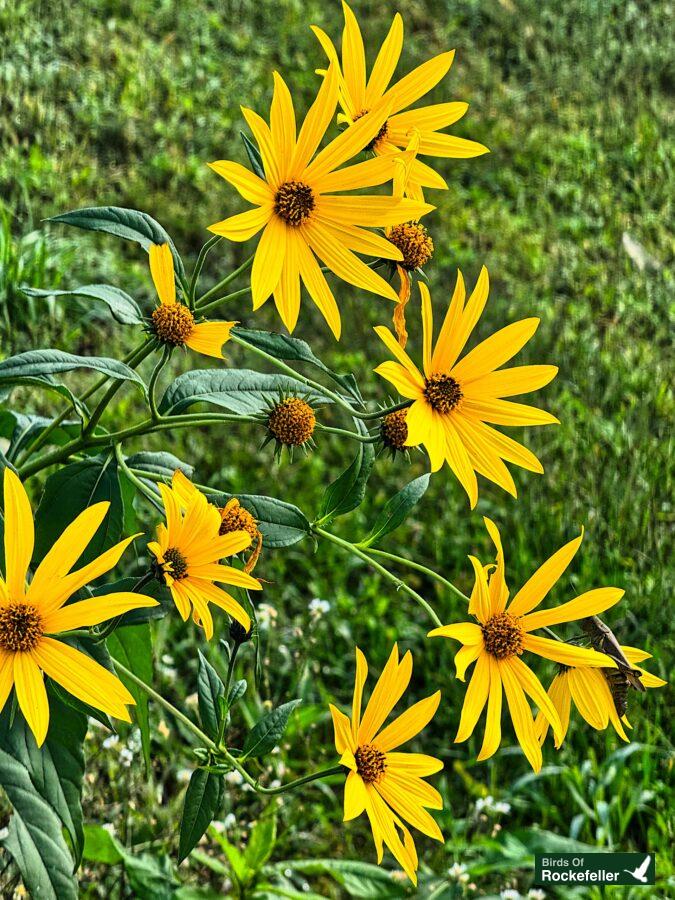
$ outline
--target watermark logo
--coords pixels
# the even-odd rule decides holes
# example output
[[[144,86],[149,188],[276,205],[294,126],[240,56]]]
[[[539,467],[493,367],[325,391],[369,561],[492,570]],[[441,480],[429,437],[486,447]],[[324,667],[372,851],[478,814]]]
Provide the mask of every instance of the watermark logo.
[[[535,885],[541,886],[608,885],[639,886],[655,885],[655,858],[654,854],[632,853],[604,853],[564,854],[535,854]]]

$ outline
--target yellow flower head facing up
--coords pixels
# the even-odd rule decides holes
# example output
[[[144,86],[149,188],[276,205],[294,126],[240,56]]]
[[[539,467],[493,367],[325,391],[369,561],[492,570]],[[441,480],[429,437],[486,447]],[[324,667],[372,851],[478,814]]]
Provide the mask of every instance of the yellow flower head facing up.
[[[420,136],[419,155],[447,158],[471,158],[490,152],[482,144],[447,134],[442,131],[461,119],[469,108],[465,102],[449,102],[408,109],[443,80],[452,65],[455,50],[444,52],[422,64],[390,87],[402,51],[404,31],[402,17],[397,13],[367,78],[364,44],[358,23],[350,7],[343,2],[345,25],[342,37],[341,62],[335,46],[326,33],[316,26],[311,26],[329,60],[339,73],[339,100],[342,110],[341,118],[348,126],[348,132],[369,111],[384,103],[389,112],[369,146],[376,155],[385,156],[394,154],[407,145],[413,131],[418,131]],[[407,195],[420,199],[424,187],[445,189],[447,185],[443,178],[417,158],[413,164],[410,181],[406,189]]]
[[[186,622],[192,612],[195,623],[203,628],[207,639],[212,639],[214,627],[209,605],[211,602],[225,611],[248,631],[251,625],[250,616],[236,599],[216,585],[223,584],[250,590],[260,590],[262,586],[259,581],[246,572],[234,567],[220,564],[221,559],[239,553],[251,544],[252,537],[245,529],[220,535],[222,519],[220,511],[178,470],[174,475],[171,487],[159,484],[166,515],[166,523],[160,523],[157,528],[157,541],[149,542],[148,548],[155,558],[156,575],[168,586],[181,617]]]
[[[561,733],[554,737],[555,748],[559,748],[568,732],[572,700],[583,719],[596,730],[605,730],[610,722],[623,741],[630,741],[623,727],[631,727],[626,716],[625,693],[628,684],[620,668],[600,669],[586,666],[568,667],[564,666],[553,679],[547,693],[558,714],[561,722]],[[665,685],[666,681],[636,666],[640,681],[645,688],[657,688]],[[621,649],[631,665],[649,658],[650,654],[637,648],[622,645]],[[543,744],[548,732],[548,722],[540,711],[535,721],[535,728],[539,741]]]
[[[400,746],[417,735],[431,720],[439,706],[440,692],[416,703],[383,729],[383,724],[407,688],[412,674],[412,656],[408,651],[400,661],[396,644],[391,655],[373,690],[365,711],[361,716],[362,694],[368,671],[367,662],[362,652],[356,648],[356,671],[351,720],[334,706],[330,705],[335,734],[335,744],[341,763],[350,770],[346,780],[344,802],[344,821],[350,821],[365,811],[369,819],[380,864],[383,856],[383,845],[387,846],[413,883],[417,883],[416,873],[418,862],[414,843],[405,821],[432,838],[443,842],[439,827],[427,809],[442,809],[441,794],[422,779],[441,770],[444,766],[440,760],[423,754],[394,752]]]
[[[29,499],[19,479],[9,468],[5,468],[3,481],[5,573],[0,580],[0,711],[4,708],[13,685],[19,706],[39,746],[44,742],[49,727],[49,705],[44,680],[45,674],[78,699],[108,714],[129,722],[128,706],[136,702],[118,678],[88,656],[57,638],[62,633],[99,624],[134,609],[157,605],[157,600],[139,593],[118,592],[64,605],[71,596],[86,585],[113,568],[136,535],[123,540],[81,568],[73,569],[102,523],[109,508],[109,502],[98,503],[83,511],[65,530],[40,563],[28,585],[27,579],[34,546],[34,524]]]
[[[160,303],[152,312],[152,329],[159,340],[164,344],[170,346],[187,346],[198,353],[217,358],[223,359],[222,347],[230,338],[230,333],[236,322],[206,322],[196,323],[192,311],[185,305],[177,301],[173,257],[168,244],[154,245],[149,248],[149,258],[151,274]]]
[[[570,667],[584,666],[592,669],[615,668],[616,664],[605,653],[534,635],[538,629],[601,614],[620,600],[625,591],[611,587],[592,590],[556,607],[541,610],[537,608],[568,567],[581,544],[583,532],[551,556],[511,599],[506,582],[504,553],[499,531],[493,522],[485,517],[484,521],[496,549],[496,563],[484,566],[473,556],[469,556],[475,572],[475,582],[468,611],[475,621],[442,626],[429,632],[429,636],[451,638],[463,644],[455,657],[457,677],[464,682],[467,669],[472,663],[476,663],[465,697],[456,742],[466,741],[473,732],[487,703],[484,743],[477,759],[484,760],[493,755],[501,743],[502,690],[505,694],[517,739],[534,770],[539,771],[542,764],[541,748],[528,698],[533,701],[552,728],[557,741],[561,741],[564,731],[558,709],[537,678],[521,657],[525,651]]]
[[[339,168],[373,141],[389,114],[389,104],[381,103],[317,153],[338,101],[339,72],[332,64],[301,127],[297,132],[295,112],[289,89],[280,75],[274,72],[274,91],[269,124],[249,108],[242,110],[260,151],[265,175],[264,179],[235,162],[220,161],[210,164],[212,169],[233,185],[254,208],[210,226],[209,231],[235,241],[245,241],[262,231],[251,272],[252,307],[257,310],[272,294],[285,327],[292,333],[300,313],[301,280],[337,339],[341,332],[340,313],[333,294],[321,269],[321,263],[346,282],[397,302],[397,294],[383,278],[365,264],[355,253],[401,261],[401,251],[385,238],[367,229],[394,225],[414,219],[434,208],[421,201],[387,196],[338,196],[342,192],[380,185],[392,179],[394,172],[393,156],[382,157]]]
[[[374,370],[393,385],[402,396],[413,401],[407,412],[408,446],[423,444],[429,454],[432,471],[438,471],[446,461],[467,492],[472,509],[478,498],[477,473],[493,481],[515,497],[518,493],[505,461],[538,473],[544,472],[540,462],[529,450],[495,429],[491,425],[536,425],[557,424],[558,420],[548,412],[505,399],[543,387],[554,378],[558,370],[556,366],[540,365],[500,368],[522,349],[536,331],[540,319],[530,318],[508,325],[480,343],[460,360],[460,356],[487,303],[489,283],[487,270],[483,267],[474,290],[466,303],[463,278],[459,272],[454,293],[436,343],[432,350],[433,322],[431,299],[427,286],[421,282],[423,339],[423,365],[421,371],[385,326],[377,326],[375,331],[396,360],[383,363]]]

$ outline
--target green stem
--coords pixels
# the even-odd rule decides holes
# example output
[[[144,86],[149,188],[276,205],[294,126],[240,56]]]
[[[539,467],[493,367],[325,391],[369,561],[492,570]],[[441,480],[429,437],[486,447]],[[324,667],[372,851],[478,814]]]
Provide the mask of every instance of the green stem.
[[[250,286],[225,295],[214,300],[202,307],[196,308],[196,311],[202,315],[207,313],[224,303],[237,299],[250,293],[251,289]]]
[[[327,426],[320,423],[316,423],[314,428],[318,431],[344,436],[361,443],[370,444],[378,442],[380,439],[379,435],[369,436],[362,435],[342,428]]]
[[[251,267],[255,256],[251,255],[246,261],[198,299],[195,304],[195,309],[203,313],[206,304],[209,299],[219,293],[225,287],[241,274]]]
[[[400,579],[354,544],[341,538],[325,530],[314,523],[311,530],[317,534],[366,562],[399,589],[403,590],[407,593],[422,607],[436,625],[440,627],[442,623],[433,609],[425,599]]]
[[[195,295],[196,289],[206,257],[210,250],[222,239],[220,235],[215,235],[208,239],[204,244],[200,250],[197,260],[190,283],[189,290],[189,296],[190,302],[194,304]]]
[[[369,554],[401,564],[420,572],[437,581],[446,587],[459,598],[469,603],[469,598],[462,592],[451,582],[438,573],[427,567],[421,564],[400,556],[385,551],[362,545],[357,545],[362,549]]]
[[[160,359],[155,366],[150,378],[148,388],[148,395],[152,421],[159,422],[161,418],[156,403],[155,392],[157,381],[162,370],[168,361],[171,355],[172,349],[170,345],[165,345]]]
[[[366,413],[355,412],[354,414],[359,418],[365,420],[369,420],[380,419],[391,413],[407,408],[411,405],[412,401],[410,400],[404,400],[392,406],[384,408],[374,412]]]
[[[114,445],[115,455],[119,466],[128,479],[142,495],[146,497],[157,510],[163,511],[158,496],[139,479],[135,474],[132,469],[127,466],[122,450],[122,445],[118,443]]]

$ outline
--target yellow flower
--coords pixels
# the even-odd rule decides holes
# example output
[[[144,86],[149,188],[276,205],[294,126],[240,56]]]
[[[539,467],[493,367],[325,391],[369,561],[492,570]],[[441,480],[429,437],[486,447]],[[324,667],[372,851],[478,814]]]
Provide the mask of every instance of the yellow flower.
[[[496,564],[483,567],[475,557],[469,556],[475,571],[475,583],[468,611],[478,621],[444,626],[430,631],[429,636],[440,636],[458,640],[463,645],[455,657],[457,677],[464,682],[467,668],[475,661],[476,665],[465,696],[456,742],[466,741],[473,731],[487,702],[487,711],[484,743],[477,759],[484,760],[493,755],[501,742],[502,687],[505,693],[515,732],[526,756],[535,771],[540,771],[542,755],[527,695],[532,699],[553,728],[557,740],[562,740],[562,726],[558,712],[536,676],[520,657],[525,650],[567,666],[612,668],[616,665],[609,657],[596,651],[533,635],[538,629],[599,614],[619,601],[625,591],[614,588],[601,588],[589,591],[557,607],[534,611],[566,570],[581,544],[583,533],[556,552],[539,568],[509,602],[509,591],[506,583],[504,555],[498,528],[486,517],[484,521],[496,548]]]
[[[561,733],[554,741],[556,748],[560,747],[569,727],[570,711],[572,700],[583,718],[596,730],[605,730],[610,722],[623,741],[629,741],[623,726],[631,727],[625,715],[625,702],[617,701],[610,688],[610,680],[620,678],[621,669],[615,668],[606,672],[585,666],[568,668],[564,667],[554,678],[547,693],[559,715],[561,723]],[[650,654],[633,647],[621,646],[622,651],[631,665],[649,658]],[[665,681],[637,667],[642,685],[646,688],[664,687]],[[535,727],[539,741],[543,744],[548,731],[548,721],[539,713],[535,721]]]
[[[387,361],[374,370],[396,387],[401,395],[414,401],[407,413],[408,447],[424,443],[430,458],[432,471],[438,471],[446,461],[468,494],[472,508],[476,505],[478,492],[476,473],[483,475],[517,497],[516,487],[504,460],[540,474],[544,470],[533,453],[489,425],[543,425],[559,422],[554,416],[542,410],[503,399],[538,389],[552,380],[558,371],[553,365],[535,365],[501,369],[531,338],[539,324],[539,318],[524,319],[501,329],[479,344],[462,359],[457,360],[485,308],[489,286],[487,270],[483,267],[474,290],[465,306],[465,290],[462,275],[458,272],[456,287],[435,347],[432,352],[433,324],[431,299],[427,286],[421,282],[423,338],[423,374],[385,326],[377,326],[375,331],[398,362]]]
[[[434,208],[422,202],[385,196],[335,196],[339,192],[382,184],[393,177],[393,161],[391,157],[368,160],[339,170],[339,166],[362,151],[376,136],[389,111],[381,104],[316,154],[337,104],[338,78],[336,67],[331,66],[297,136],[293,103],[287,86],[279,74],[274,72],[274,92],[270,113],[270,127],[256,112],[243,108],[243,113],[259,147],[265,171],[265,180],[235,162],[218,161],[210,167],[234,186],[255,208],[210,226],[210,231],[234,241],[245,241],[264,229],[255,254],[251,276],[253,308],[258,309],[273,294],[280,315],[289,332],[294,330],[300,309],[300,278],[337,338],[342,326],[338,306],[316,258],[339,277],[360,288],[396,301],[398,296],[387,282],[357,257],[353,251],[373,257],[401,260],[401,252],[382,236],[366,229],[400,223],[421,215]]]
[[[72,571],[105,517],[110,503],[100,502],[84,510],[65,530],[43,559],[28,585],[27,578],[34,547],[34,525],[29,499],[19,479],[8,467],[4,469],[4,519],[5,579],[0,578],[0,707],[2,711],[14,684],[18,704],[39,746],[44,743],[49,723],[49,706],[43,675],[47,675],[81,701],[125,721],[130,721],[127,706],[136,702],[118,678],[82,652],[51,636],[101,623],[134,609],[158,605],[153,598],[133,592],[118,592],[64,605],[73,594],[115,566],[126,548],[137,535],[124,539],[81,568]]]
[[[343,2],[345,25],[342,41],[342,64],[341,69],[336,48],[326,33],[316,26],[311,26],[330,62],[340,73],[339,101],[344,114],[340,118],[348,124],[348,131],[369,111],[381,104],[386,104],[390,110],[370,146],[377,156],[391,155],[407,144],[414,130],[420,133],[419,153],[426,156],[452,158],[472,158],[490,151],[479,143],[440,132],[464,117],[469,105],[463,102],[448,102],[412,109],[407,109],[431,90],[445,77],[454,59],[454,50],[443,53],[422,64],[389,88],[401,54],[403,42],[403,19],[397,13],[367,80],[364,46],[359,26],[351,8]],[[421,160],[415,159],[407,192],[410,197],[422,198],[422,187],[447,188],[445,180]]]
[[[441,770],[444,764],[439,760],[423,754],[392,752],[403,743],[415,737],[429,722],[438,708],[440,692],[416,703],[381,731],[383,724],[409,684],[412,671],[412,656],[408,651],[399,663],[398,647],[394,645],[391,655],[375,687],[362,718],[361,709],[363,688],[369,671],[363,652],[356,648],[356,673],[351,720],[334,706],[330,705],[334,726],[336,751],[341,755],[341,763],[350,769],[345,785],[344,820],[348,821],[358,816],[365,810],[369,819],[380,863],[383,855],[383,843],[388,847],[411,880],[416,884],[417,856],[414,843],[404,820],[429,836],[442,842],[443,838],[439,828],[427,809],[442,809],[442,799],[438,792],[422,779]]]
[[[251,545],[251,536],[244,530],[221,535],[219,533],[222,520],[218,509],[207,501],[206,497],[191,484],[192,491],[185,491],[182,472],[175,472],[171,488],[159,483],[166,514],[166,525],[162,522],[157,528],[157,541],[149,542],[148,548],[156,558],[158,575],[169,588],[176,606],[184,621],[188,620],[191,610],[196,624],[204,628],[207,639],[213,637],[213,621],[208,603],[213,603],[224,610],[248,631],[251,625],[250,618],[242,606],[228,593],[216,586],[215,582],[253,590],[261,590],[260,582],[247,573],[236,568],[219,564],[221,558],[235,554]]]
[[[177,301],[173,258],[168,244],[154,245],[149,248],[149,257],[151,274],[160,302],[152,313],[153,329],[157,337],[165,344],[172,346],[181,346],[186,345],[196,352],[212,357],[223,358],[222,347],[230,338],[230,333],[236,322],[220,321],[196,323],[192,311],[185,305]]]

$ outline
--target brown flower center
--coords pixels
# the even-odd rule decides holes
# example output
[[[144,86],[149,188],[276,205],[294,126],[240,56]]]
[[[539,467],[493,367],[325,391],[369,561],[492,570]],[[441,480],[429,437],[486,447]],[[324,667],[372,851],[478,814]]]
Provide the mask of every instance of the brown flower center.
[[[380,142],[387,138],[388,132],[388,122],[386,119],[385,121],[374,138],[362,149],[367,150],[374,150]],[[355,116],[353,120],[354,123],[368,113],[369,109],[364,109]]]
[[[242,530],[247,532],[254,540],[258,534],[258,528],[256,520],[251,513],[240,504],[238,500],[233,498],[227,504],[221,511],[222,520],[219,531],[220,536],[230,533]]]
[[[165,343],[176,346],[184,344],[191,334],[195,325],[194,318],[190,310],[184,305],[180,303],[170,304],[162,304],[153,310],[152,315],[155,333],[159,339]]]
[[[409,222],[393,226],[388,235],[388,240],[402,252],[403,259],[399,264],[406,270],[411,271],[424,266],[432,257],[434,250],[433,240],[428,234],[426,227],[418,223]]]
[[[453,410],[459,403],[463,396],[461,388],[457,381],[449,375],[445,374],[435,374],[425,379],[424,395],[431,406],[437,411],[443,414],[446,414]]]
[[[354,754],[359,776],[367,783],[374,783],[380,780],[386,768],[386,754],[372,745],[363,745],[358,748]]]
[[[380,433],[382,440],[385,446],[393,450],[402,450],[406,449],[406,441],[408,437],[408,428],[406,420],[407,416],[407,409],[402,409],[387,414],[382,420]]]
[[[174,580],[181,580],[188,576],[188,564],[186,559],[179,549],[175,548],[168,548],[164,553],[164,571],[171,575]],[[166,565],[170,563],[170,568]]]
[[[315,415],[311,406],[300,398],[293,397],[280,401],[270,412],[268,420],[268,427],[270,432],[280,443],[289,446],[300,446],[306,443],[312,436],[316,423]]]
[[[33,650],[37,645],[43,633],[41,616],[33,604],[23,603],[11,603],[0,609],[0,648],[7,652],[25,652]]]
[[[488,622],[481,626],[486,651],[498,659],[503,659],[516,655],[521,655],[523,651],[523,632],[517,618],[505,612],[493,616]]]
[[[315,207],[315,199],[311,186],[299,181],[289,181],[280,186],[275,197],[275,213],[289,225],[298,226],[304,223]]]

